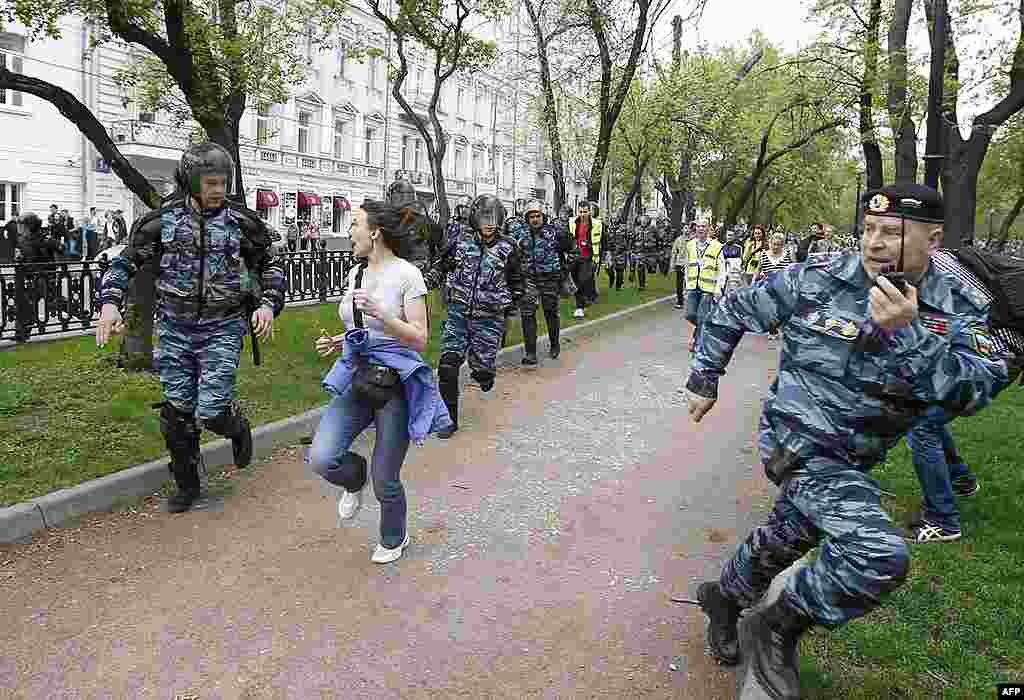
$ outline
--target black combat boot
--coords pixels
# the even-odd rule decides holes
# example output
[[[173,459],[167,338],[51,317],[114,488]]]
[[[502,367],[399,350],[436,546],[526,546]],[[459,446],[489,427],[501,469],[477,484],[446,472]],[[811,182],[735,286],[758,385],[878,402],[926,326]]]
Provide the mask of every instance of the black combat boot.
[[[524,355],[521,361],[523,365],[530,366],[534,366],[538,364],[537,357],[537,321],[535,316],[522,316],[521,321],[524,344]]]
[[[739,648],[737,624],[740,618],[741,607],[723,592],[718,582],[703,582],[697,590],[697,598],[703,611],[709,620],[706,632],[707,648],[712,657],[724,665],[733,666],[739,662]]]
[[[196,440],[195,449],[189,454],[172,455],[171,468],[177,487],[177,492],[166,500],[166,508],[168,513],[180,513],[189,510],[195,501],[201,497],[201,482],[199,474],[199,464],[201,457],[198,447],[198,440]]]
[[[458,431],[458,386],[456,382],[453,387],[451,383],[441,379],[439,382],[439,392],[447,408],[453,424],[451,428],[439,432],[438,437],[442,439],[450,439],[454,433]]]
[[[739,697],[759,697],[758,693],[776,700],[799,700],[800,692],[798,646],[800,637],[812,624],[811,620],[788,605],[783,593],[772,605],[745,618],[742,627],[743,645],[746,667]]]
[[[203,421],[206,428],[218,434],[231,439],[232,443],[234,464],[238,467],[243,468],[250,464],[253,456],[253,441],[251,425],[236,403],[232,402],[215,418]]]
[[[547,326],[549,338],[549,356],[553,359],[557,359],[560,353],[560,317],[558,309],[551,311],[545,311],[545,318]]]

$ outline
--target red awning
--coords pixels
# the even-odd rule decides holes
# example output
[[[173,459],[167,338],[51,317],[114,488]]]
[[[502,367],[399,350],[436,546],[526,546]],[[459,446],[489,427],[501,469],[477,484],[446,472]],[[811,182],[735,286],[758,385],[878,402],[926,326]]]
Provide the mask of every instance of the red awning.
[[[312,193],[298,192],[298,206],[302,207],[307,206],[321,206],[321,199],[318,194]]]
[[[256,205],[257,209],[266,209],[279,206],[279,200],[278,196],[274,191],[264,190],[257,190]]]
[[[351,210],[351,205],[347,198],[340,196],[336,196],[334,199],[334,209],[337,210],[346,211]]]

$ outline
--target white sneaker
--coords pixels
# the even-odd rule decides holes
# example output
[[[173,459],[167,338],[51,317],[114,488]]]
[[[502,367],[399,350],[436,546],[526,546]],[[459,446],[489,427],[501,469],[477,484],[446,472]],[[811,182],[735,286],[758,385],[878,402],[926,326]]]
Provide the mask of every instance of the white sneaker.
[[[349,520],[355,517],[362,505],[362,490],[355,492],[351,492],[344,490],[338,502],[338,521]]]
[[[583,318],[585,317],[585,313],[583,309],[578,307],[575,311],[574,316],[576,318]]]
[[[371,557],[372,562],[382,564],[390,563],[395,561],[402,557],[404,550],[410,545],[410,537],[408,531],[402,543],[398,546],[394,548],[386,548],[380,544],[377,545]]]

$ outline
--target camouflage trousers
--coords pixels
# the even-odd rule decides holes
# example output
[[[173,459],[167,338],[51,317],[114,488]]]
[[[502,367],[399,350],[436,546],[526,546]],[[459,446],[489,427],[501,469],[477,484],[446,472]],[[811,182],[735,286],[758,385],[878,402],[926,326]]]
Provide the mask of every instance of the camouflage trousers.
[[[450,303],[442,337],[441,354],[453,353],[468,359],[468,364],[473,372],[482,371],[494,374],[496,355],[501,345],[506,320],[500,316],[475,316],[471,318],[467,316],[467,306],[459,303]]]
[[[880,605],[883,596],[898,588],[905,581],[909,568],[909,550],[901,534],[882,507],[878,484],[866,474],[832,458],[816,456],[799,463],[795,473],[784,482],[767,522],[752,531],[723,569],[719,582],[726,593],[744,607],[755,605],[768,588],[772,579],[814,547],[821,544],[817,559],[788,579],[782,593],[787,603],[821,626],[835,628],[866,614]]]
[[[561,287],[561,279],[559,275],[553,276],[525,276],[524,293],[520,300],[519,307],[521,317],[536,317],[538,302],[542,307],[545,314],[558,312]]]
[[[155,360],[159,373],[164,399],[182,413],[194,413],[198,419],[214,419],[233,401],[243,338],[247,331],[246,320],[242,317],[197,323],[172,319],[162,315],[156,324],[159,340],[155,354]]]

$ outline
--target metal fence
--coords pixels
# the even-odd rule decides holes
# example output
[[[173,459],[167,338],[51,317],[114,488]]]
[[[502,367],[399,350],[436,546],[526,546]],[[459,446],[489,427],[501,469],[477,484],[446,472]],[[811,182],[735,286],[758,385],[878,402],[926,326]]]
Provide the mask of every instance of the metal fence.
[[[102,278],[111,265],[102,255],[100,260],[87,262],[69,261],[0,265],[0,341],[26,342],[32,338],[70,333],[89,333],[95,326],[99,316],[98,295]],[[350,251],[327,251],[322,244],[319,250],[279,253],[287,283],[286,304],[322,302],[340,298],[353,259]]]

